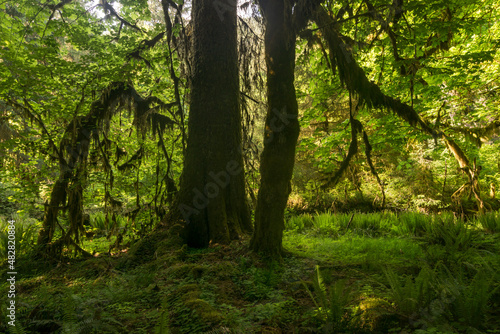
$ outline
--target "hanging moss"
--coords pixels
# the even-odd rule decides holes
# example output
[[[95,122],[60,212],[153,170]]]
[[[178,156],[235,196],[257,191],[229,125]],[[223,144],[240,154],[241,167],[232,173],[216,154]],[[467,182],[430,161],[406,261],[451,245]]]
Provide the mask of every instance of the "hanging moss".
[[[134,113],[134,122],[139,133],[143,134],[154,129],[155,133],[160,133],[173,126],[174,122],[167,117],[156,113],[156,111],[170,108],[171,104],[166,104],[156,97],[142,98],[130,84],[121,82],[113,82],[101,94],[100,98],[93,102],[87,115],[75,117],[67,126],[58,147],[55,148],[59,155],[60,169],[60,175],[52,190],[50,202],[46,204],[44,220],[38,239],[39,249],[43,252],[50,248],[53,252],[60,252],[64,246],[71,246],[80,253],[84,252],[80,247],[76,247],[80,240],[80,235],[86,231],[83,225],[83,191],[86,185],[87,173],[87,161],[92,140],[97,144],[105,161],[104,165],[106,170],[110,175],[111,188],[114,180],[111,166],[106,153],[111,142],[105,136],[109,131],[111,119],[118,112],[123,109],[128,109],[129,113]],[[51,242],[57,225],[57,217],[61,209],[64,210],[68,209],[70,226],[67,232],[63,230],[63,237],[55,243]],[[121,207],[121,202],[113,198],[107,190],[105,200],[113,208]],[[121,166],[123,170],[130,166],[134,160],[140,160],[143,153],[142,151],[135,154],[128,162]],[[104,137],[103,141],[99,140],[100,136]],[[62,246],[52,247],[56,244]]]
[[[336,67],[338,71],[340,80],[350,92],[356,93],[359,97],[368,107],[385,108],[391,110],[403,119],[413,126],[419,126],[426,132],[430,134],[435,134],[430,127],[423,121],[415,110],[410,106],[398,100],[384,94],[378,85],[368,79],[362,68],[358,65],[339,34],[334,27],[333,21],[322,7],[318,7],[313,18],[322,29],[329,48],[332,67]]]
[[[480,169],[475,166],[471,166],[465,154],[459,146],[444,133],[437,129],[432,129],[419,115],[413,107],[383,93],[378,85],[368,79],[362,68],[356,62],[340,35],[335,29],[334,22],[322,7],[317,7],[313,17],[318,26],[322,27],[323,35],[328,45],[332,70],[337,69],[341,81],[351,93],[356,93],[361,101],[369,107],[389,109],[413,126],[420,127],[422,131],[434,137],[443,139],[469,180],[465,185],[455,192],[454,196],[458,197],[467,189],[474,195],[480,211],[484,211],[485,205],[480,196],[479,181],[478,181]],[[497,121],[486,127],[471,131],[463,130],[473,137],[476,143],[480,142],[480,138],[492,134],[498,133],[500,125]],[[348,160],[358,151],[354,146],[355,141],[352,141],[348,156]],[[339,171],[343,172],[347,167],[348,161],[344,160]],[[369,151],[367,157],[373,174],[373,171]],[[341,174],[337,173],[331,180],[338,180]],[[382,185],[377,175],[378,181],[383,193]]]
[[[350,117],[351,131],[351,141],[347,155],[342,162],[340,168],[336,171],[334,175],[326,180],[322,187],[324,188],[331,187],[337,184],[340,180],[342,176],[347,169],[352,159],[358,152],[358,133],[362,131],[362,126],[360,122],[352,117]]]

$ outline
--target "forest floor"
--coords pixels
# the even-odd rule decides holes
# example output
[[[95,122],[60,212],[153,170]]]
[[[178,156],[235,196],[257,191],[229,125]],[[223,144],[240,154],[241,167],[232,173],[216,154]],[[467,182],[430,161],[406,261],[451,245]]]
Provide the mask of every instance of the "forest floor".
[[[500,231],[488,231],[476,224],[427,218],[398,217],[397,221],[383,216],[359,214],[349,221],[350,216],[308,215],[293,217],[288,221],[283,242],[287,253],[280,262],[264,261],[248,250],[246,237],[227,246],[213,245],[207,249],[190,249],[180,245],[172,231],[157,233],[128,247],[108,253],[109,245],[115,242],[104,237],[85,241],[83,247],[95,255],[89,259],[68,258],[58,263],[24,257],[17,259],[16,306],[16,329],[6,324],[6,301],[2,301],[0,332],[11,333],[315,333],[500,333]],[[0,287],[0,295],[7,296],[8,284],[3,281]]]

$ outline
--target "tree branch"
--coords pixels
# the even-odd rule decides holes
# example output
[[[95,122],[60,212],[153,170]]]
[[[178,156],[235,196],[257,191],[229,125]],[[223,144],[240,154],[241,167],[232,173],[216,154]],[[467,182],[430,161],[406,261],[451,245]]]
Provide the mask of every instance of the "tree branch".
[[[31,106],[27,100],[24,101],[25,105],[23,105],[9,98],[7,100],[8,104],[15,108],[17,108],[25,111],[30,119],[35,120],[39,125],[42,130],[47,136],[49,144],[57,155],[59,160],[60,164],[67,164],[63,156],[61,151],[60,151],[52,138],[43,121],[37,114]]]
[[[120,17],[116,11],[108,2],[104,0],[101,4],[97,5],[102,7],[106,11],[104,12],[109,11],[110,15],[116,17],[119,21],[125,25],[130,27],[134,29],[140,31],[138,32],[143,32],[137,25],[133,24],[130,23],[121,17]]]
[[[349,91],[357,93],[363,102],[369,106],[390,109],[413,126],[419,126],[427,133],[435,137],[437,133],[426,124],[412,107],[383,93],[378,85],[369,80],[361,67],[357,63],[336,30],[329,24],[332,20],[322,7],[318,7],[315,14],[314,19],[319,26],[324,26],[323,33],[329,47],[332,66],[336,66],[339,73],[340,79],[345,85]]]

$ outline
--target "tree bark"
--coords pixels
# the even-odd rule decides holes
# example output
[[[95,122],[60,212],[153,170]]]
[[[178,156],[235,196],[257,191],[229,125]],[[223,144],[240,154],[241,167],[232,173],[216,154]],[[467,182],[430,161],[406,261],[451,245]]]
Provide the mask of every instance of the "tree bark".
[[[265,126],[264,145],[260,164],[261,179],[255,215],[255,229],[250,245],[251,249],[270,257],[280,257],[282,250],[282,238],[284,226],[284,213],[291,190],[291,179],[293,170],[296,144],[299,135],[298,108],[295,92],[294,81],[295,53],[295,34],[292,23],[292,8],[289,0],[261,0],[259,3],[266,23],[265,44],[265,54],[267,70],[267,83],[268,107]]]
[[[95,122],[92,117],[92,112],[85,118],[75,118],[68,126],[65,133],[69,138],[62,138],[59,150],[67,158],[60,162],[60,176],[53,186],[49,203],[45,205],[45,211],[43,224],[39,232],[37,243],[40,252],[50,253],[55,256],[59,256],[60,249],[58,245],[51,249],[51,245],[56,228],[59,211],[69,210],[69,229],[65,233],[63,230],[63,237],[59,243],[62,245],[77,245],[80,237],[85,231],[83,224],[83,194],[84,184],[87,178],[86,163],[89,152],[92,131],[95,127]]]
[[[176,208],[186,223],[185,234],[187,245],[193,247],[206,247],[211,243],[226,243],[242,234],[251,230],[249,209],[246,201],[243,162],[240,146],[241,142],[241,117],[239,107],[239,78],[238,74],[236,0],[194,0],[192,9],[193,31],[193,71],[187,145],[184,166]]]

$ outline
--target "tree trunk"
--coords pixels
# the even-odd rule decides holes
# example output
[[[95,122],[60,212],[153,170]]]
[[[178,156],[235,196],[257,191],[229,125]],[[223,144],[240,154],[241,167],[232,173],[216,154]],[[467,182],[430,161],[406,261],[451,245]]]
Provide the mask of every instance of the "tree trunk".
[[[240,149],[241,139],[241,119],[239,107],[239,78],[238,74],[236,0],[194,0],[192,9],[193,29],[193,70],[190,111],[188,123],[188,136],[186,153],[178,200],[177,208],[186,223],[186,243],[192,247],[206,247],[211,243],[227,243],[241,234],[251,230],[249,209],[246,200],[242,154]]]
[[[43,251],[52,240],[56,227],[56,222],[59,211],[65,203],[66,199],[66,190],[68,183],[67,177],[62,177],[56,181],[54,185],[51,193],[50,202],[45,204],[45,208],[44,219],[42,227],[39,232],[37,244]]]
[[[265,128],[264,149],[261,156],[261,163],[260,167],[261,179],[255,215],[255,229],[250,246],[252,250],[273,257],[280,257],[282,249],[282,238],[284,226],[284,212],[291,189],[291,179],[294,165],[295,149],[300,129],[298,121],[298,107],[295,93],[294,82],[295,52],[295,35],[292,23],[292,9],[289,0],[260,0],[260,5],[266,22],[265,45],[267,72],[267,79],[268,107]]]
[[[60,152],[68,157],[60,162],[60,176],[53,186],[49,203],[45,205],[45,212],[43,224],[39,232],[37,243],[40,252],[49,253],[56,257],[60,255],[61,247],[65,245],[74,245],[81,252],[87,255],[78,245],[81,236],[85,231],[83,223],[83,194],[84,186],[87,176],[86,168],[86,163],[89,152],[92,130],[95,122],[90,115],[83,119],[75,119],[70,123],[65,132],[68,136],[73,131],[73,140],[69,141],[68,138],[61,139]],[[63,231],[63,236],[58,243],[52,244],[54,233],[56,229],[58,215],[60,210],[64,210],[69,209],[69,228],[67,232]]]
[[[110,84],[101,94],[100,98],[93,102],[88,115],[74,118],[67,127],[58,148],[54,144],[54,148],[59,158],[60,170],[60,175],[53,187],[49,204],[45,204],[45,214],[43,224],[38,236],[38,245],[41,253],[51,253],[56,256],[60,254],[62,247],[71,245],[81,253],[90,255],[78,246],[79,238],[85,231],[83,224],[83,193],[87,177],[87,163],[92,137],[98,142],[98,135],[105,130],[106,124],[117,111],[126,106],[126,100],[130,109],[132,104],[136,110],[135,120],[139,124],[148,122],[146,117],[152,117],[152,113],[140,114],[137,110],[149,110],[151,102],[158,103],[159,99],[153,97],[149,100],[141,97],[131,85],[120,82]],[[69,231],[62,231],[63,237],[55,242],[51,241],[57,226],[57,218],[60,210],[69,210]]]

